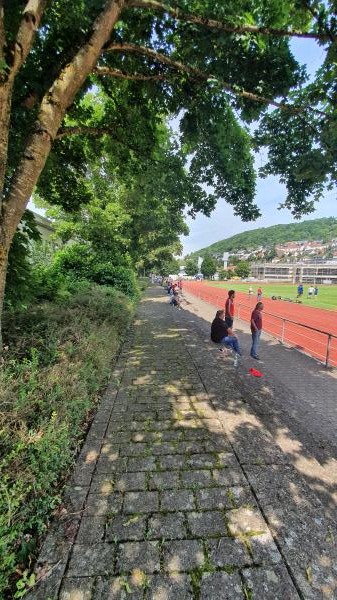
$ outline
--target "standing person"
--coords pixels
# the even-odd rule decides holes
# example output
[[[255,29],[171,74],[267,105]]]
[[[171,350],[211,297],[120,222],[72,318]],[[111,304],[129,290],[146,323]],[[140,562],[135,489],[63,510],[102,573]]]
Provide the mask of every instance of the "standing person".
[[[218,343],[223,343],[232,348],[237,354],[241,356],[241,351],[239,343],[237,338],[234,334],[231,328],[230,329],[225,321],[225,309],[221,309],[216,312],[216,315],[212,323],[211,328],[211,338],[213,342]],[[218,350],[223,351],[223,349],[221,348]]]
[[[252,296],[254,292],[253,293],[253,288],[250,286],[248,290],[248,295],[251,296]]]
[[[314,298],[317,299],[318,293],[318,289],[317,284],[314,289]]]
[[[252,312],[251,317],[251,322],[252,344],[250,354],[254,359],[259,360],[258,350],[262,329],[262,311],[264,307],[263,302],[258,302],[255,308]]]
[[[229,290],[228,293],[228,297],[225,304],[225,321],[230,329],[233,325],[234,315],[234,305],[235,291],[233,290]]]
[[[302,296],[304,291],[303,285],[301,282],[298,286],[297,291],[297,296],[298,298]]]
[[[257,302],[261,301],[262,297],[262,289],[260,286],[257,291]]]
[[[308,298],[311,298],[314,294],[314,288],[313,286],[309,286],[308,291]]]

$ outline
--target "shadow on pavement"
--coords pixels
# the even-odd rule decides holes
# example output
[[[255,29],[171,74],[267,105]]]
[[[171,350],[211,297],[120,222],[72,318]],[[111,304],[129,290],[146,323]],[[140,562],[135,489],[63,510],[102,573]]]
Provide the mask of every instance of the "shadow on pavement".
[[[242,373],[208,341],[203,332],[206,322],[186,311],[177,311],[168,306],[160,288],[150,288],[122,353],[110,385],[103,398],[67,489],[64,504],[42,548],[37,564],[40,583],[27,599],[71,600],[145,599],[158,600],[277,600],[337,598],[337,561],[335,511],[336,490],[333,483],[323,477],[323,468],[306,448],[284,424],[277,410],[257,415],[247,401],[249,394],[268,394],[268,383],[255,390],[242,384]]]

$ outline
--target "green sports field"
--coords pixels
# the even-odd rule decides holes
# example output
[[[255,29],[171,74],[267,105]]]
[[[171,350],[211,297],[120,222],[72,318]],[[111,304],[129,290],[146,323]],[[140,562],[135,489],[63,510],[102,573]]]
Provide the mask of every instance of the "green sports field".
[[[258,287],[261,287],[263,293],[263,297],[280,296],[295,300],[297,295],[297,283],[296,285],[277,283],[251,282],[244,282],[236,280],[219,282],[209,281],[208,283],[215,286],[228,289],[232,288],[238,291],[248,293],[248,288],[251,286],[254,292],[255,298]],[[302,303],[312,306],[329,310],[337,310],[337,285],[318,285],[318,298],[307,298],[308,284],[304,284],[304,292],[301,299]]]

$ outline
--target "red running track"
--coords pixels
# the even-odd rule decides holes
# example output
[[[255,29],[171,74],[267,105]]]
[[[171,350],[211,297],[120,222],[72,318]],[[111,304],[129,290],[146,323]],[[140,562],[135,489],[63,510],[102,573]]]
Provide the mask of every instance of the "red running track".
[[[330,338],[329,366],[337,366],[337,312],[289,302],[282,300],[273,300],[269,298],[263,298],[264,308],[263,329],[290,346],[294,347],[325,363],[329,336],[335,336]],[[218,308],[223,308],[228,295],[228,290],[216,287],[200,281],[184,281],[184,289]],[[237,317],[249,323],[251,312],[256,302],[256,296],[249,296],[242,292],[236,292],[235,303],[235,313]]]

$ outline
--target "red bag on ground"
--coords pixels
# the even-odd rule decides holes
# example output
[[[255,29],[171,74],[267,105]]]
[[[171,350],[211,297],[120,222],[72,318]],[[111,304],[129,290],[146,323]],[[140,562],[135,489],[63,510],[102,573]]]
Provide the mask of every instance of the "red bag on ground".
[[[250,374],[256,377],[263,377],[264,375],[263,373],[254,368],[250,368],[249,371]]]

